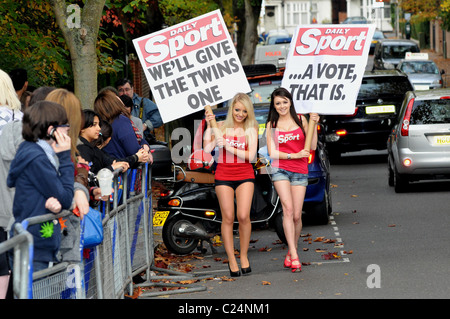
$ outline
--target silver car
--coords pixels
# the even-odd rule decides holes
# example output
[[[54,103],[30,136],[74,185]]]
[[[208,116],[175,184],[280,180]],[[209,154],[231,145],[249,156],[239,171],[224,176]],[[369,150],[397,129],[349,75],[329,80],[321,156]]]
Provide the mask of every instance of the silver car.
[[[443,70],[440,71],[434,61],[428,60],[403,60],[398,64],[397,68],[407,74],[409,79],[414,86],[415,90],[424,90],[442,88],[443,81],[442,78]]]
[[[389,178],[389,185],[394,187],[396,192],[402,192],[408,189],[409,182],[442,178],[450,179],[450,89],[438,89],[434,90],[407,92],[396,123],[387,141]]]

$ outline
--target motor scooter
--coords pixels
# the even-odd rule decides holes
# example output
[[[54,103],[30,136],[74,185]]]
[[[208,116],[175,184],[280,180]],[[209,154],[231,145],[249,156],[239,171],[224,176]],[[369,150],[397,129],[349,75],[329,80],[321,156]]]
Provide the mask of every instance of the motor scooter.
[[[211,239],[220,233],[222,218],[218,201],[215,191],[214,176],[211,172],[187,170],[173,164],[173,176],[169,179],[165,179],[164,183],[169,183],[170,193],[160,197],[157,204],[157,210],[154,217],[154,226],[163,224],[162,233],[162,238],[167,249],[173,253],[181,255],[190,254],[195,248],[204,253],[208,250],[204,243],[208,243],[213,254],[217,252]],[[270,162],[266,157],[259,155],[257,162],[253,164],[255,175],[255,187],[250,215],[251,223],[263,226],[272,226],[282,242],[286,242],[282,222],[282,208],[279,198],[271,180],[271,169]],[[238,226],[237,217],[234,223],[236,230]]]

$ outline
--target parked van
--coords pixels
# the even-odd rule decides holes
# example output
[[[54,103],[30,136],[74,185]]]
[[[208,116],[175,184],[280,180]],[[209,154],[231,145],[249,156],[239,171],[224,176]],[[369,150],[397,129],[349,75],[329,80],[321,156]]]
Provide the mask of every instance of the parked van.
[[[399,39],[382,39],[377,43],[375,47],[374,56],[373,69],[395,69],[401,60],[405,58],[407,52],[415,53],[420,52],[419,45],[418,47],[417,43],[411,40]]]

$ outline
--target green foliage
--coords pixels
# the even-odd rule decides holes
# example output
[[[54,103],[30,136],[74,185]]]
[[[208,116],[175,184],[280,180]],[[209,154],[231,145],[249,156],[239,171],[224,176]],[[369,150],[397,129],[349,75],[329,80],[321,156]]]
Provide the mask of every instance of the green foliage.
[[[55,21],[54,16],[49,3],[45,1],[26,1],[22,0],[14,1],[0,0],[0,46],[3,52],[0,56],[0,66],[3,70],[8,71],[14,68],[26,68],[29,74],[29,83],[35,86],[60,84],[65,85],[71,80],[71,65],[68,51],[61,33]]]
[[[443,30],[444,28],[446,31],[450,31],[450,0],[443,0],[440,6],[439,15],[440,19],[441,18]]]
[[[195,17],[209,12],[215,10],[219,8],[217,4],[213,0],[205,1],[175,0],[160,0],[159,5],[160,9],[165,19],[166,24],[170,26],[177,24]]]

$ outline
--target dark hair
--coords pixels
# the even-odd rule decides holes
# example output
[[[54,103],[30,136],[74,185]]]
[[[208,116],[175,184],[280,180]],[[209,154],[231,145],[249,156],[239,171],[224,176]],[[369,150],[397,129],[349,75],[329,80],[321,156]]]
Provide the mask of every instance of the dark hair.
[[[100,121],[101,133],[99,136],[99,137],[96,142],[96,146],[99,146],[103,144],[106,140],[112,136],[113,130],[111,124],[106,121],[102,120]]]
[[[57,103],[48,101],[39,101],[26,109],[24,113],[22,122],[23,123],[22,135],[25,141],[35,142],[39,139],[49,139],[48,131],[48,127],[66,124],[68,123],[67,114],[63,106]]]
[[[280,97],[287,98],[290,102],[290,114],[298,126],[302,129],[303,133],[305,133],[303,127],[302,122],[299,118],[295,109],[293,99],[291,93],[286,89],[281,87],[274,90],[271,95],[271,100],[269,109],[267,122],[270,123],[272,128],[276,128],[279,117],[279,115],[274,105],[274,101],[275,97]]]
[[[17,69],[15,69],[9,72],[9,75],[13,83],[13,84],[15,91],[19,91],[20,90],[24,87],[25,83],[28,79],[27,72],[25,69],[19,68]]]
[[[105,120],[111,123],[121,114],[123,114],[128,117],[129,112],[125,107],[121,101],[115,94],[110,91],[104,91],[97,96],[94,102],[94,111],[100,115],[101,119]]]
[[[94,111],[90,109],[84,109],[83,112],[84,120],[84,124],[83,129],[88,128],[92,126],[94,122],[94,118],[97,116],[100,122],[101,118],[95,111]]]
[[[39,101],[45,100],[45,99],[50,92],[56,89],[57,88],[53,87],[43,86],[44,87],[40,87],[33,91],[29,102],[29,106],[30,106]]]
[[[126,84],[127,83],[129,83],[132,88],[133,86],[133,84],[131,80],[127,78],[123,78],[118,80],[115,82],[115,87],[118,88],[120,86],[122,86]]]
[[[120,96],[119,97],[122,101],[125,106],[126,107],[130,107],[132,108],[134,104],[133,105],[133,100],[127,95],[125,94],[123,94]]]

